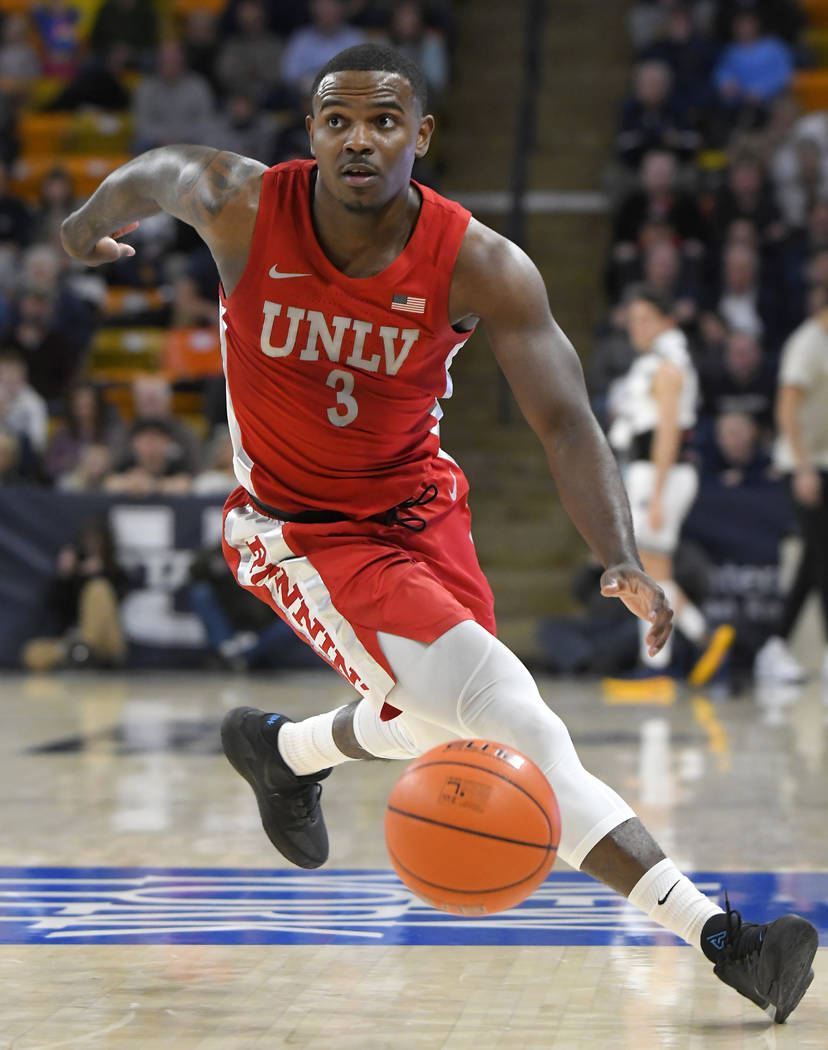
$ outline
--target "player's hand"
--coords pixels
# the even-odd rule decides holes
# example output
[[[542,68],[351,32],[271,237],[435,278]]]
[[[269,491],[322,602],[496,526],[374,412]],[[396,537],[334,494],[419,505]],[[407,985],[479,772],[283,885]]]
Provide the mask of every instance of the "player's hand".
[[[662,500],[660,495],[653,495],[650,501],[647,514],[649,527],[655,532],[660,531],[664,523],[664,513]]]
[[[138,227],[139,223],[135,221],[98,240],[91,251],[82,254],[74,250],[66,237],[62,236],[64,248],[70,256],[90,266],[96,266],[117,261],[122,258],[132,257],[136,254],[133,246],[118,242],[119,238],[133,231]]]
[[[633,565],[621,564],[607,569],[602,575],[600,583],[602,596],[619,598],[635,615],[653,624],[646,638],[649,655],[654,656],[660,651],[666,642],[672,629],[673,612],[668,603],[662,589],[642,570]]]

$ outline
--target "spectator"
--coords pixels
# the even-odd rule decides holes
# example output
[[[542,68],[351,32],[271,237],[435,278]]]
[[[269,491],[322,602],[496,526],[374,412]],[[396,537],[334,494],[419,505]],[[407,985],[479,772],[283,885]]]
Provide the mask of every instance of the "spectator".
[[[202,77],[188,70],[181,46],[175,40],[167,40],[158,48],[156,72],[145,75],[135,89],[132,101],[132,111],[134,123],[134,148],[138,152],[173,142],[183,141],[199,144],[210,142],[214,115],[213,95],[208,82]]]
[[[269,29],[282,38],[286,38],[297,29],[310,23],[309,0],[264,0]],[[220,17],[219,34],[223,40],[232,33],[236,24],[236,10],[245,0],[228,0]]]
[[[218,19],[214,13],[203,8],[196,8],[188,13],[183,29],[182,42],[188,68],[205,79],[213,90],[214,97],[218,99],[221,90],[217,71],[217,60],[220,48],[218,29]]]
[[[668,66],[662,62],[649,61],[641,63],[635,68],[632,93],[622,103],[620,129],[616,138],[616,149],[618,157],[628,168],[637,169],[643,157],[649,150],[660,149],[674,153],[678,159],[689,159],[700,144],[699,136],[675,104],[672,95],[672,75]]]
[[[734,244],[725,249],[723,261],[722,287],[716,294],[714,306],[729,328],[743,331],[762,341],[770,353],[774,354],[778,352],[785,325],[783,314],[772,289],[760,282],[759,258],[754,250],[742,244]]]
[[[262,104],[281,81],[282,44],[278,36],[268,29],[266,12],[262,0],[244,0],[235,9],[236,24],[234,33],[221,48],[218,56],[216,69],[223,92],[231,94],[241,93]]]
[[[760,126],[767,117],[767,107],[774,98],[788,88],[794,71],[793,57],[790,48],[780,38],[764,33],[760,19],[752,9],[743,9],[734,14],[731,25],[733,41],[725,50],[715,68],[713,77],[720,101],[730,119],[745,126]]]
[[[205,459],[205,468],[194,477],[192,490],[195,495],[214,495],[227,496],[238,483],[234,473],[234,452],[229,428],[225,425],[216,427],[210,440]]]
[[[43,75],[68,79],[74,76],[77,71],[83,48],[80,32],[80,13],[76,4],[62,0],[47,0],[35,5],[30,14],[38,35]]]
[[[736,219],[746,219],[754,224],[759,234],[761,247],[778,245],[788,233],[783,222],[761,160],[751,153],[743,152],[733,158],[727,169],[725,182],[717,191],[712,202],[712,210],[709,221],[710,226],[709,241],[713,255],[721,251],[725,233]]]
[[[45,173],[40,182],[37,202],[32,215],[32,241],[45,243],[57,249],[60,245],[59,230],[62,222],[79,204],[71,175],[62,164],[57,163]]]
[[[89,45],[92,52],[101,58],[109,54],[116,45],[127,50],[126,64],[131,68],[141,70],[149,68],[155,50],[159,43],[159,23],[156,5],[152,0],[104,0],[94,19],[89,37]]]
[[[438,104],[448,85],[449,73],[449,55],[445,38],[442,32],[426,26],[423,5],[415,0],[403,0],[394,6],[387,32],[388,41],[390,45],[410,59],[421,69],[426,79],[430,98]]]
[[[191,565],[188,595],[191,606],[204,625],[213,659],[222,667],[237,671],[290,666],[319,666],[319,658],[294,633],[284,621],[273,617],[268,606],[237,585],[230,574],[220,546],[200,549]]]
[[[759,679],[787,682],[803,681],[805,673],[791,653],[787,643],[808,594],[815,589],[819,595],[825,641],[828,641],[828,411],[828,309],[823,306],[794,331],[785,343],[780,366],[777,412],[780,433],[775,452],[776,466],[788,476],[803,541],[796,577],[786,599],[783,613],[771,636],[756,656],[755,673]],[[823,675],[828,678],[828,653],[827,649],[822,666]]]
[[[364,41],[363,31],[347,24],[345,4],[341,0],[310,0],[311,24],[294,30],[287,41],[283,57],[283,80],[299,97],[308,94],[313,79],[320,68],[340,51]]]
[[[16,252],[19,248],[28,244],[31,238],[32,230],[32,217],[29,209],[25,203],[9,191],[8,180],[9,173],[7,164],[0,160],[0,249],[9,249]]]
[[[22,663],[30,670],[44,672],[60,667],[113,668],[125,664],[127,647],[119,616],[120,602],[128,587],[128,577],[117,560],[111,532],[106,521],[90,520],[81,527],[75,542],[61,549],[57,557],[56,574],[50,586],[45,604],[50,613],[57,621],[57,636],[30,639],[22,651]]]
[[[756,484],[768,478],[770,466],[770,457],[759,442],[759,430],[753,417],[738,411],[726,411],[715,419],[715,452],[711,462],[705,464],[702,474],[702,484],[711,483],[730,488]]]
[[[56,480],[56,487],[64,491],[73,492],[98,492],[104,489],[106,479],[113,469],[113,458],[109,447],[101,444],[91,444],[84,447],[81,451],[74,469],[58,476]]]
[[[186,494],[191,490],[192,476],[179,450],[170,425],[162,419],[142,419],[136,421],[130,429],[127,454],[104,480],[104,491],[140,497],[155,495],[177,495]]]
[[[275,124],[272,114],[263,110],[256,97],[244,91],[233,91],[225,97],[223,107],[213,121],[212,140],[216,147],[250,157],[266,163],[271,151],[275,128]],[[216,303],[213,296],[211,324],[215,319]]]
[[[25,437],[33,451],[40,455],[44,452],[48,434],[48,411],[45,401],[28,383],[26,364],[22,356],[15,349],[0,349],[0,427],[17,435]]]
[[[16,103],[21,103],[27,101],[32,85],[41,72],[41,65],[37,52],[29,42],[29,21],[24,14],[11,12],[6,14],[2,27],[2,43],[0,43],[0,91]]]
[[[128,110],[130,103],[130,95],[124,82],[132,52],[128,46],[121,42],[114,42],[104,53],[91,55],[80,67],[76,74],[44,108],[46,112],[72,111],[87,108],[118,112]]]
[[[809,138],[800,138],[796,144],[793,156],[793,163],[784,178],[777,167],[776,199],[785,221],[790,227],[801,228],[807,224],[807,218],[814,206],[828,198],[828,152],[824,152],[818,140]]]
[[[701,294],[696,274],[696,268],[692,259],[683,258],[676,244],[665,238],[656,241],[649,246],[644,254],[642,272],[643,278],[648,287],[671,302],[673,315],[681,326],[692,326],[695,322],[698,311]]]
[[[81,379],[68,392],[65,418],[56,427],[49,441],[46,457],[46,467],[51,476],[56,479],[77,469],[85,451],[91,446],[116,447],[124,441],[124,429],[115,409],[105,401],[102,389],[91,381]]]
[[[182,462],[187,473],[194,474],[200,469],[201,457],[201,443],[199,437],[192,427],[174,415],[173,408],[173,391],[169,382],[163,377],[154,375],[142,375],[135,379],[132,385],[132,397],[134,420],[133,427],[146,421],[159,421],[164,424],[166,432],[171,436],[175,446],[173,451],[175,460]],[[128,443],[131,437],[131,430],[127,437]]]
[[[716,0],[715,6],[716,10],[713,28],[719,39],[726,40],[733,32],[733,20],[736,15],[746,9],[754,12],[768,33],[784,40],[789,44],[794,45],[807,24],[807,18],[802,9],[804,5],[798,0]]]
[[[754,335],[747,331],[733,330],[727,336],[723,354],[716,366],[709,363],[701,374],[702,406],[704,414],[715,419],[721,415],[737,413],[751,419],[766,442],[772,437],[774,428],[775,371],[770,361],[764,354],[760,343]]]

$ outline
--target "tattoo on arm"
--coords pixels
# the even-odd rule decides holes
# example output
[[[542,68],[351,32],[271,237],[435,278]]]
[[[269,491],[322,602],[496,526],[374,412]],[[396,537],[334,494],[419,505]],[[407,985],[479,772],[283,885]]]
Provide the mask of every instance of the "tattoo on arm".
[[[182,172],[181,181],[176,190],[178,214],[180,218],[197,228],[208,225],[218,217],[255,168],[250,161],[238,155],[224,151],[205,156],[203,150],[198,150]]]

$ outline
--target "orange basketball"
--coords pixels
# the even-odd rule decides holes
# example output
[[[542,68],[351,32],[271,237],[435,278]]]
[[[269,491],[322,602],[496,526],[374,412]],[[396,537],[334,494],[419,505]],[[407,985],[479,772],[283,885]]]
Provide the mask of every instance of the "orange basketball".
[[[393,866],[403,883],[422,900],[437,908],[464,916],[489,914],[513,907],[526,898],[545,878],[553,866],[560,837],[560,815],[553,790],[536,764],[515,750],[487,740],[459,740],[436,746],[410,764],[390,793],[385,820],[386,844]]]

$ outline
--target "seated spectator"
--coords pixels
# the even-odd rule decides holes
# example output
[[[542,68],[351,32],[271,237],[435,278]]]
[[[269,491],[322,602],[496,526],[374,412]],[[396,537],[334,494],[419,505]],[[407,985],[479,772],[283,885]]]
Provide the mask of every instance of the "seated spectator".
[[[2,38],[0,42],[0,91],[16,103],[26,102],[34,82],[41,72],[41,63],[37,52],[29,41],[30,26],[28,19],[24,14],[10,12],[6,16],[2,26]]]
[[[639,60],[664,62],[673,74],[673,96],[679,110],[685,113],[691,125],[699,129],[714,99],[711,76],[720,48],[719,43],[707,32],[702,32],[694,20],[690,5],[681,2],[659,7],[665,14],[665,23],[662,30],[639,54]]]
[[[115,409],[105,401],[102,389],[91,381],[81,379],[67,392],[65,417],[56,427],[49,440],[46,455],[46,468],[55,480],[77,468],[84,453],[91,446],[101,446],[116,447],[124,441],[124,428]]]
[[[244,0],[235,8],[235,25],[233,33],[222,46],[217,58],[216,72],[223,93],[243,94],[261,104],[266,100],[281,81],[282,44],[278,36],[268,28],[266,11],[261,0]]]
[[[747,332],[763,343],[770,354],[777,354],[785,329],[785,317],[774,290],[760,281],[759,257],[753,249],[741,244],[734,244],[726,248],[723,259],[722,286],[714,293],[712,306],[724,320],[729,328]]]
[[[73,469],[56,477],[56,487],[61,490],[71,492],[97,492],[103,490],[105,481],[113,469],[113,457],[109,447],[101,444],[91,444],[83,447]]]
[[[212,11],[202,8],[195,8],[187,14],[182,31],[181,43],[184,50],[188,68],[205,79],[211,87],[215,98],[219,98],[221,91],[217,68],[217,59],[221,45],[219,37],[218,18]]]
[[[31,385],[49,403],[62,397],[83,368],[88,344],[88,322],[81,332],[66,323],[69,313],[63,314],[60,309],[60,292],[58,288],[24,284],[12,307],[9,321],[0,341],[17,349],[26,361]]]
[[[127,455],[114,466],[113,470],[104,480],[104,491],[139,497],[155,495],[178,495],[190,493],[192,476],[183,457],[180,452],[171,428],[166,421],[159,419],[139,419],[130,427]]]
[[[619,131],[616,137],[616,151],[619,159],[629,168],[637,169],[643,157],[649,150],[658,149],[670,151],[680,159],[690,158],[700,144],[700,137],[674,102],[672,95],[672,75],[668,66],[662,62],[647,61],[640,64],[635,68],[632,93],[623,101]]]
[[[81,17],[77,5],[66,0],[45,0],[34,5],[31,14],[32,21],[37,31],[43,75],[51,77],[71,78],[76,73],[83,49],[80,26]]]
[[[696,261],[682,256],[676,244],[666,238],[654,242],[644,253],[642,269],[643,280],[653,292],[668,299],[672,304],[672,315],[681,327],[690,327],[695,323],[702,293],[698,283]]]
[[[16,252],[19,248],[28,244],[31,238],[32,230],[32,218],[31,213],[27,205],[9,189],[8,183],[9,173],[7,164],[0,159],[0,249],[9,248]]]
[[[191,606],[204,625],[213,658],[220,667],[237,671],[282,667],[319,666],[319,657],[265,604],[237,584],[229,571],[220,545],[199,550],[190,568],[190,582],[187,592]]]
[[[41,179],[38,192],[38,199],[32,215],[32,238],[34,242],[46,243],[57,249],[60,245],[59,233],[61,224],[69,214],[77,208],[78,202],[72,177],[64,166],[57,162]]]
[[[130,103],[130,95],[123,78],[129,67],[131,49],[123,43],[115,42],[103,54],[91,54],[82,64],[75,75],[43,109],[47,112],[74,111],[86,108],[118,112],[128,110]]]
[[[715,365],[709,361],[700,374],[703,414],[715,418],[725,414],[737,413],[751,419],[765,442],[769,442],[774,432],[775,372],[771,361],[764,355],[760,342],[748,331],[733,330],[728,334],[721,359]]]
[[[389,44],[412,61],[422,70],[427,83],[430,99],[437,105],[448,87],[449,74],[449,55],[446,41],[442,33],[426,25],[423,5],[415,0],[403,0],[394,6],[386,34]]]
[[[714,6],[716,10],[712,28],[720,40],[728,40],[733,33],[733,17],[747,8],[755,12],[766,32],[785,41],[792,46],[796,44],[802,31],[807,26],[807,18],[802,9],[804,5],[798,0],[716,0]]]
[[[19,352],[13,349],[0,349],[0,425],[3,429],[26,439],[32,450],[40,456],[45,450],[48,433],[48,413],[46,402],[29,384],[25,360]]]
[[[725,49],[714,71],[713,78],[721,106],[730,120],[746,127],[761,126],[767,117],[767,107],[773,99],[789,87],[794,71],[793,56],[790,47],[780,39],[765,32],[760,19],[753,9],[740,9],[733,16],[731,24],[733,41]]]
[[[127,646],[120,622],[119,604],[128,587],[128,577],[116,558],[112,533],[104,520],[90,520],[81,527],[75,542],[63,548],[58,555],[55,576],[50,586],[45,604],[57,627],[57,636],[33,638],[25,646],[21,655],[23,664],[29,670],[43,672],[63,667],[114,668],[124,665],[127,654]]]
[[[620,263],[626,263],[635,258],[642,249],[642,232],[646,224],[659,223],[669,228],[670,234],[685,250],[696,256],[701,256],[706,232],[694,196],[678,187],[678,167],[672,153],[662,150],[651,150],[644,155],[639,174],[640,186],[627,194],[620,204],[613,223],[613,258]]]
[[[807,217],[814,206],[828,198],[828,151],[824,152],[816,139],[802,138],[797,143],[794,154],[794,162],[786,177],[782,178],[777,170],[776,199],[783,217],[789,227],[802,228],[807,224]]]
[[[144,75],[134,91],[132,102],[132,113],[134,125],[134,148],[137,152],[172,143],[185,142],[204,145],[210,141],[214,116],[214,104],[212,91],[206,79],[187,69],[183,50],[177,41],[165,40],[158,49],[156,71]]]
[[[147,421],[159,421],[163,423],[167,432],[173,439],[175,446],[175,459],[183,462],[185,470],[191,475],[197,473],[200,468],[201,458],[201,442],[195,430],[183,420],[176,417],[173,411],[173,390],[169,382],[161,376],[151,375],[142,375],[134,380],[132,386],[132,402],[135,425]],[[128,443],[131,436],[131,431],[127,436]]]
[[[757,484],[771,477],[770,457],[759,441],[760,434],[755,419],[749,415],[738,411],[727,411],[715,419],[715,446],[713,455],[702,467],[701,484],[715,484],[730,488]]]
[[[244,91],[233,91],[226,96],[221,109],[212,122],[211,144],[220,149],[237,153],[266,163],[271,151],[276,126],[273,114],[264,110],[256,98]],[[215,320],[216,308],[215,297],[213,297],[213,317],[211,323]]]
[[[365,38],[362,31],[348,24],[345,4],[340,0],[310,0],[311,24],[294,30],[287,40],[283,57],[282,70],[284,83],[299,96],[308,94],[312,82],[318,70],[335,55],[346,48],[362,43]]]
[[[709,245],[713,255],[719,253],[723,246],[725,233],[736,219],[748,220],[756,226],[760,240],[760,248],[777,245],[787,236],[787,229],[783,221],[762,163],[758,156],[747,152],[740,152],[728,165],[725,181],[718,189],[709,204]]]
[[[130,68],[140,70],[149,68],[160,39],[160,30],[157,6],[152,0],[104,0],[98,10],[93,22],[89,36],[89,46],[94,55],[101,57],[108,55],[116,45],[127,50],[126,63]]]
[[[234,473],[232,440],[227,425],[216,427],[210,440],[205,459],[205,468],[194,477],[192,488],[193,494],[203,496],[216,494],[225,497],[237,486],[238,482]]]

